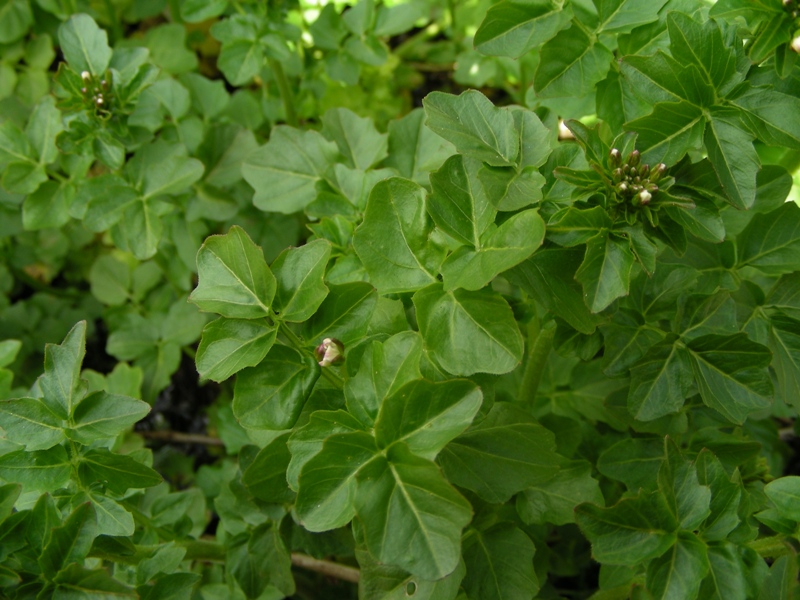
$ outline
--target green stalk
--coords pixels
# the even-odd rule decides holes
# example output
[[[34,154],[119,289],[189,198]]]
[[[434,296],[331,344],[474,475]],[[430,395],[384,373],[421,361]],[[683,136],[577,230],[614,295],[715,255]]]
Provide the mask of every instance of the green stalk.
[[[279,91],[284,109],[286,119],[286,123],[294,127],[298,127],[298,120],[294,105],[294,98],[289,83],[282,66],[279,62],[274,59],[268,59],[268,63],[270,68],[273,72]]]
[[[556,326],[554,321],[549,321],[540,330],[538,320],[534,318],[529,325],[528,340],[528,354],[519,395],[520,400],[531,402],[535,400],[536,394],[552,347]]]

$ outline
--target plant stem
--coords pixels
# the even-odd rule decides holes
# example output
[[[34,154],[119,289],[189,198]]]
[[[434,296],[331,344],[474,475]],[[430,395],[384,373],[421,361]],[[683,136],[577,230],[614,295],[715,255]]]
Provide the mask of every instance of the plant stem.
[[[358,583],[360,576],[359,569],[329,561],[316,559],[310,556],[299,553],[291,553],[292,566],[315,572],[344,581]],[[225,545],[209,540],[175,540],[176,544],[185,548],[186,552],[184,559],[193,561],[225,563],[227,555],[227,549]],[[91,552],[90,556],[108,561],[133,565],[137,565],[143,560],[152,556],[160,545],[141,545],[136,547],[135,553],[130,555],[111,553],[96,549]]]
[[[316,559],[308,555],[297,553],[292,553],[291,558],[293,566],[309,570],[344,581],[358,583],[360,575],[359,570],[355,568],[328,561]]]
[[[747,544],[750,548],[756,551],[761,556],[765,558],[775,558],[781,556],[790,554],[793,552],[786,539],[783,535],[776,535],[776,536],[757,539]]]
[[[286,123],[294,127],[298,127],[298,120],[294,105],[294,98],[289,83],[282,66],[279,62],[274,59],[268,59],[269,66],[272,71],[278,86],[285,113]]]
[[[520,399],[524,401],[533,402],[535,398],[552,346],[556,326],[554,321],[549,321],[539,330],[538,320],[534,319],[529,328],[528,345],[529,349],[520,391]]]
[[[150,439],[178,443],[200,444],[210,446],[224,446],[224,443],[218,438],[211,436],[199,434],[192,434],[167,430],[161,431],[139,431],[138,434],[145,438]]]

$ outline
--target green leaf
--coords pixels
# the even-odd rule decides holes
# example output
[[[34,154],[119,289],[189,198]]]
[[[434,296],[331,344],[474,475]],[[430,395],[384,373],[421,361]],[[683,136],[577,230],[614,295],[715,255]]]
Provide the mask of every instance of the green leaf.
[[[291,454],[291,459],[286,472],[286,477],[291,488],[295,490],[299,488],[298,480],[303,467],[308,461],[320,452],[326,439],[336,434],[362,431],[364,428],[363,424],[344,410],[329,411],[323,410],[313,411],[306,425],[294,430],[287,444]]]
[[[691,532],[680,532],[674,546],[665,554],[650,563],[647,570],[647,587],[655,599],[674,600],[686,598],[696,598],[702,582],[709,570],[708,554],[706,545]]]
[[[364,543],[357,543],[355,551],[355,555],[360,567],[360,574],[358,588],[359,597],[363,600],[405,600],[411,591],[415,600],[455,600],[466,571],[462,560],[454,572],[442,579],[435,581],[427,581],[412,575],[400,568],[378,562],[370,553]]]
[[[561,246],[570,247],[586,243],[595,236],[603,229],[611,228],[612,222],[604,207],[598,206],[588,209],[581,209],[571,206],[558,211],[550,217],[547,226],[547,239],[552,241]]]
[[[509,523],[502,523],[484,531],[470,531],[465,537],[463,552],[467,570],[463,583],[463,587],[471,597],[489,600],[505,600],[515,598],[530,598],[536,595],[539,589],[539,584],[534,568],[535,547],[530,538],[520,529]]]
[[[653,347],[644,358],[631,369],[631,383],[628,398],[628,409],[634,418],[641,421],[651,421],[681,409],[693,383],[689,358],[685,350],[675,343],[665,343]]]
[[[540,425],[524,411],[508,403],[496,403],[484,419],[446,446],[437,459],[452,483],[476,492],[483,500],[493,503],[503,503],[508,501],[512,495],[532,486],[540,484],[554,477],[558,470],[558,460],[555,454],[555,440],[552,433]]]
[[[112,394],[102,391],[91,394],[83,399],[73,412],[71,427],[66,433],[72,439],[88,445],[97,440],[113,438],[127,430],[134,424],[146,416],[150,410],[150,405],[143,401],[122,395]]]
[[[154,198],[166,195],[175,195],[185,191],[203,176],[204,166],[199,160],[188,157],[188,149],[182,144],[159,141],[143,146],[126,165],[125,169],[128,179],[141,194],[143,200]]]
[[[479,290],[488,284],[499,274],[515,266],[533,254],[543,241],[545,232],[545,225],[536,208],[515,214],[499,226],[490,228],[482,237],[479,244],[474,250],[466,246],[460,248],[448,257],[441,267],[445,290],[450,291],[458,287],[470,290]]]
[[[787,116],[797,114],[800,107],[800,99],[764,86],[752,88],[732,101],[733,105],[739,108],[740,112],[752,133],[769,145],[784,146],[796,149],[800,147],[800,123],[794,118]]]
[[[66,60],[76,72],[87,71],[96,76],[102,76],[108,67],[112,52],[108,44],[108,38],[106,32],[100,28],[92,18],[85,14],[76,14],[61,25],[58,31],[59,45]]]
[[[294,594],[295,587],[291,572],[291,558],[282,540],[277,527],[268,522],[255,528],[252,535],[243,535],[235,538],[229,547],[226,562],[231,573],[241,587],[248,599],[259,598],[269,585],[276,587],[287,596]]]
[[[540,51],[540,61],[534,76],[533,85],[537,96],[541,98],[556,98],[570,96],[581,97],[591,92],[595,85],[606,77],[613,57],[612,53],[601,43],[593,40],[583,28],[574,22],[569,28],[561,31],[553,38],[543,45]]]
[[[661,8],[666,4],[667,0],[658,0],[654,2],[649,0],[598,0],[597,5],[598,15],[600,23],[596,31],[607,33],[626,33],[637,27],[657,20]]]
[[[712,112],[704,138],[709,159],[726,194],[729,202],[739,209],[749,209],[755,201],[757,171],[760,167],[760,161],[752,143],[753,136],[736,123],[731,117],[730,113],[718,110]]]
[[[398,566],[424,579],[435,580],[447,576],[456,569],[460,560],[461,530],[471,521],[472,513],[470,505],[444,478],[436,464],[413,454],[404,444],[394,444],[385,457],[380,455],[358,471],[355,503],[356,511],[364,529],[366,542],[371,554],[380,562]]]
[[[629,489],[634,491],[640,488],[654,489],[656,476],[664,459],[664,448],[662,440],[649,438],[627,438],[619,441],[603,451],[597,462],[598,471],[605,476],[624,482]]]
[[[336,142],[340,153],[346,160],[348,166],[365,171],[378,163],[387,156],[388,135],[379,133],[370,117],[360,117],[348,109],[344,108],[337,108],[326,111],[322,118],[324,135]]]
[[[454,144],[458,151],[468,157],[479,159],[493,166],[513,166],[519,153],[519,144],[514,132],[514,119],[512,113],[507,109],[495,107],[483,94],[474,90],[468,90],[457,96],[440,92],[433,92],[424,98],[423,105],[427,116],[426,125],[440,136]]]
[[[691,531],[697,529],[710,514],[711,491],[709,487],[700,484],[695,465],[684,458],[673,440],[665,438],[665,453],[666,457],[658,473],[658,487],[666,499],[681,529]]]
[[[0,342],[0,368],[7,366],[14,362],[22,346],[22,341],[11,339],[7,339]]]
[[[370,280],[382,294],[415,291],[435,281],[439,267],[444,257],[444,251],[431,243],[430,236],[432,228],[426,210],[426,194],[424,188],[413,182],[399,178],[390,178],[376,184],[371,191],[362,223],[353,234],[353,246],[370,276]]]
[[[585,503],[576,507],[576,519],[583,533],[592,542],[592,557],[602,564],[634,566],[660,556],[673,546],[677,540],[676,530],[677,524],[669,510],[662,495],[658,492],[641,492],[636,496],[624,498],[610,508],[601,508],[592,504]]]
[[[252,495],[262,501],[279,504],[291,501],[295,495],[287,486],[286,472],[291,458],[287,443],[290,434],[286,433],[276,438],[261,450],[244,472],[242,480]]]
[[[269,142],[252,153],[242,166],[242,176],[255,189],[254,204],[263,211],[273,211],[288,214],[302,210],[316,198],[316,184],[322,180],[326,170],[335,160],[339,154],[336,144],[327,140],[317,131],[302,131],[286,126],[278,126],[272,129]]]
[[[73,563],[82,563],[88,554],[94,540],[98,533],[94,507],[89,501],[80,505],[67,517],[62,526],[53,528],[50,534],[49,539],[38,561],[43,573],[48,579],[52,579],[64,567]]]
[[[692,361],[692,368],[699,391],[704,403],[719,412],[732,422],[742,424],[750,413],[770,406],[773,389],[772,383],[766,370],[772,359],[772,354],[768,348],[752,341],[743,333],[728,336],[718,335],[706,335],[691,341],[688,346]]]
[[[55,490],[63,486],[69,481],[71,470],[71,463],[63,446],[57,445],[47,450],[31,452],[23,450],[16,451],[0,456],[0,478],[10,483],[19,483],[24,487],[24,491],[48,491]]]
[[[602,311],[618,298],[628,294],[630,283],[630,276],[634,261],[634,256],[627,241],[622,239],[611,233],[604,232],[587,241],[584,259],[580,267],[575,274],[575,278],[583,287],[586,304],[593,313]]]
[[[55,139],[64,128],[62,122],[61,113],[56,107],[55,99],[50,96],[46,96],[35,106],[25,131],[27,137],[37,157],[40,165],[47,165],[55,161],[59,154]]]
[[[53,594],[53,598],[63,599],[104,600],[112,598],[116,600],[137,599],[138,595],[134,590],[114,579],[105,567],[91,570],[77,564],[72,564],[58,573],[53,580],[56,584],[56,589]]]
[[[800,322],[785,315],[778,313],[770,317],[771,326],[768,341],[768,345],[774,356],[772,366],[776,373],[776,379],[777,397],[788,403],[793,403],[796,407],[800,401]]]
[[[710,600],[747,600],[747,584],[745,580],[745,567],[736,545],[727,542],[719,545],[709,545],[707,554],[709,569],[708,574],[702,584],[698,597]]]
[[[707,81],[713,85],[722,97],[745,78],[742,70],[746,71],[749,66],[749,60],[742,66],[743,55],[741,51],[737,54],[735,47],[728,46],[719,27],[715,21],[709,20],[701,24],[686,14],[675,11],[670,13],[667,18],[670,42],[670,52],[675,59],[683,64],[694,64],[701,70]]]
[[[714,243],[722,242],[725,238],[725,226],[717,208],[712,201],[699,196],[693,196],[692,201],[696,207],[691,209],[668,206],[663,209],[676,222],[697,238]]]
[[[27,0],[7,0],[0,8],[0,43],[5,44],[10,44],[25,36],[28,30],[33,23],[34,19],[30,4]]]
[[[264,259],[261,249],[255,244],[244,230],[234,225],[226,235],[218,235],[207,238],[197,255],[197,264],[199,276],[198,284],[189,299],[203,311],[219,313],[223,316],[233,318],[255,319],[269,315],[270,305],[276,292],[276,282]]]
[[[775,560],[770,569],[768,575],[761,584],[760,588],[759,600],[790,600],[794,594],[797,587],[797,582],[798,569],[796,563],[792,561],[790,556],[782,556]]]
[[[97,519],[99,533],[102,535],[115,536],[132,536],[135,530],[135,526],[133,517],[122,505],[108,497],[97,493],[89,492],[88,496],[95,508]]]
[[[275,344],[258,366],[246,369],[239,373],[234,390],[233,411],[240,423],[246,428],[279,430],[291,428],[295,423],[320,373],[319,367],[311,356],[305,356],[296,350],[280,344]]]
[[[740,481],[732,480],[718,459],[709,450],[704,449],[697,457],[695,462],[699,483],[709,487],[711,491],[710,514],[701,527],[702,538],[707,541],[723,541],[740,523],[738,512],[740,504],[744,491]],[[711,569],[715,568],[712,560]]]
[[[44,395],[43,400],[48,407],[62,419],[68,418],[84,393],[80,384],[80,370],[85,353],[86,321],[80,321],[70,330],[61,345],[47,344],[45,350],[44,374],[37,380]]]
[[[467,429],[481,405],[483,397],[481,391],[471,382],[464,380],[453,380],[436,383],[419,378],[401,387],[382,402],[375,424],[374,431],[378,448],[385,449],[398,442],[404,442],[413,453],[432,460],[446,444]]]
[[[738,266],[753,266],[770,275],[780,275],[796,271],[800,255],[800,222],[797,205],[791,201],[783,204],[777,209],[765,214],[756,214],[745,229],[736,238]]]
[[[325,531],[344,526],[352,520],[355,515],[354,501],[356,492],[356,475],[377,456],[377,449],[374,438],[364,431],[331,434],[324,442],[321,451],[303,465],[298,481],[298,492],[295,508],[301,524],[309,531]],[[372,499],[375,504],[380,500],[377,496]]]
[[[253,320],[220,318],[208,324],[203,330],[202,338],[197,350],[196,359],[197,369],[201,377],[221,382],[247,367],[253,367],[259,364],[273,345],[277,336],[277,327],[271,325],[264,319]]]
[[[447,371],[458,376],[467,376],[479,372],[497,374],[510,372],[520,363],[523,351],[523,340],[508,304],[501,296],[488,290],[476,292],[461,290],[445,292],[440,284],[434,284],[418,292],[413,296],[420,332],[433,359]]]
[[[81,457],[78,469],[80,480],[87,487],[99,483],[115,493],[122,494],[131,488],[137,489],[155,486],[162,482],[162,478],[157,472],[127,455],[112,453],[105,449],[93,449],[88,451]]]
[[[324,338],[329,337],[338,339],[347,347],[362,339],[367,334],[369,323],[376,306],[378,298],[376,291],[370,284],[361,281],[338,285],[331,285],[329,294],[322,303],[317,311],[304,325],[302,331],[307,344],[317,346]]]
[[[776,479],[766,485],[764,491],[767,496],[783,517],[795,521],[800,521],[800,477],[796,476],[785,476]]]
[[[625,124],[626,129],[638,133],[637,146],[642,154],[642,161],[651,164],[662,162],[670,166],[675,164],[689,151],[701,147],[705,122],[703,110],[685,101],[675,103],[671,102],[663,102],[656,104],[652,113]]]
[[[25,446],[27,451],[45,450],[54,446],[64,440],[64,432],[62,428],[62,419],[52,412],[42,400],[31,398],[18,398],[0,402],[0,426],[4,430],[6,439]]]
[[[454,155],[447,160],[441,168],[430,176],[432,191],[427,204],[427,209],[437,227],[461,243],[470,245],[476,248],[480,246],[481,237],[494,222],[496,212],[485,192],[478,178],[478,171],[483,163],[477,159],[472,159],[459,155]]]
[[[425,112],[418,107],[400,119],[390,121],[388,126],[389,134],[388,146],[389,154],[384,163],[387,167],[395,168],[401,176],[412,180],[421,185],[427,186],[429,181],[429,173],[439,168],[448,156],[452,155],[455,150],[452,145],[425,126]]]
[[[530,486],[516,497],[516,510],[526,524],[537,524],[550,523],[556,525],[562,525],[575,522],[574,508],[585,501],[601,506],[605,503],[598,481],[592,477],[592,465],[584,460],[568,460],[559,458],[559,469],[552,478]]]
[[[574,276],[582,261],[584,253],[581,248],[567,249],[549,247],[539,250],[524,262],[505,273],[505,277],[528,293],[547,309],[563,319],[571,326],[582,333],[589,335],[595,331],[599,318],[592,314],[584,302],[582,289]]]
[[[562,7],[550,0],[504,0],[490,7],[483,21],[475,34],[474,43],[476,50],[488,56],[503,56],[518,58],[547,41],[568,24],[572,16],[569,5]]]
[[[274,309],[283,321],[302,322],[311,317],[326,297],[329,291],[324,282],[324,276],[331,252],[331,244],[325,240],[319,239],[310,242],[298,248],[287,249],[276,258],[271,267],[277,281],[277,288],[274,300]]]

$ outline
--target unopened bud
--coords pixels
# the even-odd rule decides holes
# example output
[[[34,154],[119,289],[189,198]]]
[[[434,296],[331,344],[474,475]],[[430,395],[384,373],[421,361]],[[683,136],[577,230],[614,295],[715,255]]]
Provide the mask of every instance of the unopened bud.
[[[82,87],[84,88],[81,88],[81,92],[84,94],[88,93],[87,92],[87,88],[86,87]]]
[[[639,198],[642,205],[646,205],[649,204],[651,199],[652,199],[652,195],[646,190],[642,190],[638,195]]]
[[[790,46],[795,53],[800,53],[800,34],[792,39]]]
[[[623,177],[623,172],[620,168],[616,168],[612,173],[612,179],[613,179],[615,183],[617,183],[621,181]]]
[[[85,81],[85,82],[90,80],[91,78],[91,74],[87,71],[82,71],[81,76],[82,80]]]
[[[318,364],[323,368],[344,360],[344,347],[341,341],[334,338],[325,338],[319,346],[315,350],[315,354],[318,360]]]
[[[103,104],[104,102],[103,98],[102,97],[98,97],[96,100],[96,104],[99,106]]]
[[[627,163],[622,166],[623,173],[628,174],[630,170],[630,165]]]
[[[612,167],[618,167],[621,163],[621,154],[619,150],[614,148],[609,151],[609,162]]]
[[[639,174],[643,179],[647,179],[649,177],[650,169],[649,165],[645,163],[639,170]]]
[[[649,179],[653,182],[657,182],[666,172],[667,168],[664,163],[660,163],[654,167],[650,175]]]
[[[628,163],[632,167],[634,167],[638,165],[640,161],[640,156],[641,158],[640,152],[637,150],[633,150],[635,151],[632,151],[628,159]]]
[[[628,189],[628,187],[626,183],[624,181],[617,186],[617,190],[622,193],[626,192]]]

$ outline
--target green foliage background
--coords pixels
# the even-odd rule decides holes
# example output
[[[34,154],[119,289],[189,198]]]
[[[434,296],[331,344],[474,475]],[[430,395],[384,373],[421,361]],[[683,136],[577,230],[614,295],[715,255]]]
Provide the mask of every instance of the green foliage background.
[[[800,9],[796,0],[336,0],[0,0],[0,596],[16,599],[215,599],[518,600],[535,598],[776,600],[797,598],[800,498],[795,417],[800,406],[800,214],[793,177],[800,164]]]

